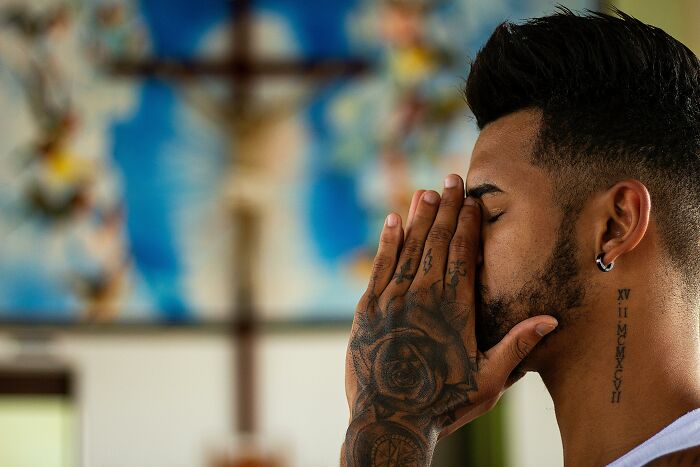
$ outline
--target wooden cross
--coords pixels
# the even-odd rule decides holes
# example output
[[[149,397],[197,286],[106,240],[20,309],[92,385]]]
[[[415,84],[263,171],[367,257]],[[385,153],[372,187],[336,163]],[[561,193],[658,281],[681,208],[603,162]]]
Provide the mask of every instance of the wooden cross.
[[[369,68],[367,61],[356,59],[348,59],[320,58],[296,60],[257,60],[251,55],[252,33],[252,0],[230,0],[232,13],[232,52],[228,59],[220,60],[168,60],[156,59],[145,61],[117,60],[110,63],[109,70],[115,75],[127,75],[158,76],[178,80],[206,77],[217,77],[228,78],[232,85],[232,104],[239,113],[244,113],[250,100],[251,92],[257,78],[266,77],[302,77],[314,80],[323,80],[343,76],[357,75],[366,72]]]
[[[251,54],[252,32],[253,0],[231,0],[232,30],[232,53],[225,60],[190,60],[180,61],[156,59],[145,61],[116,60],[110,63],[109,70],[113,74],[127,76],[155,76],[167,79],[185,80],[206,77],[218,77],[229,80],[232,89],[230,105],[234,143],[245,136],[238,130],[238,122],[244,121],[251,106],[251,98],[257,80],[264,77],[299,77],[317,82],[334,78],[362,74],[369,70],[369,64],[362,60],[329,58],[293,60],[259,60]],[[236,224],[240,230],[236,249],[237,253],[238,272],[234,286],[237,292],[236,316],[231,327],[231,337],[238,350],[233,384],[238,388],[236,408],[235,425],[240,432],[255,432],[255,341],[259,323],[256,319],[252,294],[252,274],[258,226],[256,209],[245,204],[236,207],[233,214]],[[254,170],[257,162],[256,156],[239,150],[236,154],[237,167],[243,166]]]

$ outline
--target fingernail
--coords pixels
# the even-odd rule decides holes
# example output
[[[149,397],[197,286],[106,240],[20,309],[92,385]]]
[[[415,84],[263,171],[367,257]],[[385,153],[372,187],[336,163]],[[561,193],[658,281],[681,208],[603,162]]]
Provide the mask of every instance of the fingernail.
[[[540,336],[544,336],[553,331],[557,326],[549,323],[541,323],[537,325],[535,329],[536,333]]]
[[[432,191],[427,191],[423,196],[423,198],[427,203],[432,204],[436,204],[440,201],[440,196],[436,193]]]
[[[457,187],[458,183],[457,177],[453,175],[448,175],[444,180],[444,187],[449,189]]]
[[[471,197],[467,197],[466,199],[465,197],[464,204],[466,206],[474,206],[476,205],[476,201],[472,198]]]
[[[386,221],[386,225],[389,227],[394,227],[398,225],[398,216],[394,213],[392,213],[387,216]]]

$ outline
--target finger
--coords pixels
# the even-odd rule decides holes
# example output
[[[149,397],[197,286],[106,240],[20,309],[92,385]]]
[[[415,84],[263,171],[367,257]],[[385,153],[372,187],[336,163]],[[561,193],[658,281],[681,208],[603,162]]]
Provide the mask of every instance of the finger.
[[[373,262],[371,275],[367,291],[367,295],[376,297],[382,293],[394,274],[403,238],[403,232],[401,228],[401,217],[395,213],[390,213],[386,219],[380,237],[378,249]]]
[[[391,297],[405,293],[411,284],[418,268],[421,259],[426,238],[435,218],[440,200],[440,196],[435,191],[426,191],[421,197],[414,214],[412,225],[406,232],[404,244],[399,259],[393,278],[384,291]]]
[[[555,329],[558,323],[554,317],[547,315],[541,315],[522,321],[512,328],[502,340],[484,354],[486,360],[485,365],[488,369],[484,371],[484,374],[500,375],[504,382],[513,371],[542,339],[546,335]]]
[[[445,273],[445,286],[448,293],[447,298],[468,306],[472,308],[474,301],[474,285],[476,266],[479,250],[479,244],[481,225],[481,210],[472,197],[464,198],[459,214],[456,231],[450,242],[448,261]]]
[[[439,209],[426,241],[420,268],[412,285],[415,288],[426,288],[437,281],[443,280],[445,276],[445,265],[447,261],[449,247],[456,229],[459,215],[464,199],[464,182],[457,174],[449,174],[444,181],[444,189]],[[442,291],[442,284],[439,290]]]
[[[421,190],[416,191],[413,195],[408,214],[405,226],[407,232],[413,220],[414,214],[422,195],[427,190]]]
[[[493,395],[477,405],[466,405],[455,409],[453,416],[455,421],[441,431],[440,436],[441,438],[449,435],[465,424],[487,412],[495,405],[505,391],[527,373],[519,366],[522,361],[543,337],[557,327],[557,321],[553,317],[545,315],[528,319],[518,324],[504,337],[502,341],[485,354],[488,367],[484,370],[483,374],[497,375],[497,381],[489,386],[493,389]]]
[[[479,243],[481,224],[481,212],[479,207],[472,198],[467,197],[464,201],[459,213],[457,228],[450,244],[449,253],[445,274],[445,312],[450,316],[460,317],[460,320],[453,320],[455,328],[462,337],[470,358],[476,358],[477,346],[475,328],[475,300],[474,302],[476,265],[480,247]]]

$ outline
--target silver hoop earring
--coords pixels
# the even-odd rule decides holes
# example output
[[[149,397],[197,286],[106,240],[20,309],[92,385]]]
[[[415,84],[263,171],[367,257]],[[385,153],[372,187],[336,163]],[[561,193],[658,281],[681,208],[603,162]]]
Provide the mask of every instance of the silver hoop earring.
[[[605,254],[606,253],[602,252],[596,257],[596,263],[599,269],[603,272],[607,272],[611,271],[614,267],[614,262],[612,262],[606,266],[603,262],[603,258]]]

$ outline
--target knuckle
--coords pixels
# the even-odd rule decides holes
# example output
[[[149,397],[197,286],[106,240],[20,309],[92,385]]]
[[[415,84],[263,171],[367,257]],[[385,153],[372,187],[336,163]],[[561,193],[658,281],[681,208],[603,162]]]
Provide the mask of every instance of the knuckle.
[[[517,338],[515,342],[511,348],[513,353],[513,357],[518,360],[523,360],[529,353],[532,347],[530,343],[521,338]]]
[[[440,203],[440,207],[443,208],[453,208],[457,206],[462,204],[462,198],[456,199],[444,196],[443,196]]]
[[[398,243],[398,235],[395,229],[384,229],[380,236],[380,246],[392,246]]]
[[[373,275],[376,276],[384,272],[393,264],[393,260],[390,256],[383,254],[378,254],[375,258],[373,266]]]
[[[403,249],[403,253],[408,256],[413,258],[421,255],[424,246],[424,242],[414,239],[409,239],[405,244]]]
[[[464,256],[471,257],[475,255],[476,251],[474,243],[467,236],[463,235],[458,235],[453,237],[451,242],[450,247],[453,253],[459,256]]]
[[[375,258],[382,255],[386,255],[390,251],[396,251],[397,247],[397,243],[390,240],[391,239],[386,239],[382,237],[380,240],[377,250],[377,255],[376,253]]]
[[[453,236],[453,232],[448,227],[443,224],[435,224],[430,231],[428,235],[428,241],[434,244],[445,245],[449,244]]]
[[[478,207],[470,206],[464,206],[460,211],[459,217],[459,221],[465,223],[475,223],[480,222],[480,212]]]

